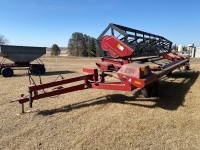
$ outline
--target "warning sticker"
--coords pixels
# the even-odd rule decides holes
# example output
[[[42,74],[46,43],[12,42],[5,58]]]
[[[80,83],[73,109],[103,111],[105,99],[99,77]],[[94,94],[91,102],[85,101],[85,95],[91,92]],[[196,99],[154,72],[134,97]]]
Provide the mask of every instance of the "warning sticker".
[[[118,44],[117,46],[122,52],[124,49],[124,47],[120,44]]]

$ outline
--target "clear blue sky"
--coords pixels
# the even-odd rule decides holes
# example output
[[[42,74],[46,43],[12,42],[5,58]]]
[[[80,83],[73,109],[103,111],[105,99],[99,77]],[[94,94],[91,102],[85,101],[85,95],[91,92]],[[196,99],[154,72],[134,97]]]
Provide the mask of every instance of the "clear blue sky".
[[[187,45],[194,42],[195,46],[200,46],[200,0],[194,0],[187,1],[179,0],[106,0],[0,0],[0,34],[4,35],[11,42],[8,44],[15,45],[40,46],[50,47],[55,43],[62,47],[66,47],[68,45],[68,41],[73,32],[80,32],[97,38],[109,23],[114,23],[160,35],[170,40],[175,44],[180,44]]]

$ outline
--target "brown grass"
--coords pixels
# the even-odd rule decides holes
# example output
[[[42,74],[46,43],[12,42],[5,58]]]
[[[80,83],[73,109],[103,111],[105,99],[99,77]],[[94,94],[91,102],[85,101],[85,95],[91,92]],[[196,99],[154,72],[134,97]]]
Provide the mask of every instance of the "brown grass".
[[[0,126],[0,149],[14,150],[19,149],[23,150],[30,149],[34,150],[37,149],[99,149],[146,149],[150,150],[161,149],[189,149],[196,150],[200,149],[200,117],[199,113],[200,107],[200,79],[199,74],[200,68],[199,63],[200,59],[192,59],[191,71],[180,73],[176,70],[170,78],[163,77],[160,83],[158,97],[146,99],[141,96],[139,90],[135,90],[132,92],[126,92],[106,90],[99,90],[91,89],[64,94],[54,98],[46,98],[38,101],[34,101],[32,111],[29,111],[22,115],[19,115],[20,107],[19,103],[10,103],[11,100],[19,99],[21,93],[27,93],[28,80],[27,71],[15,71],[15,75],[10,78],[4,78],[0,75],[0,117],[1,121]],[[95,63],[99,59],[81,58],[73,58],[63,57],[57,59],[57,65],[55,58],[42,58],[47,67],[47,73],[42,78],[43,83],[56,80],[59,74],[66,78],[82,75],[82,67],[86,66],[91,67],[96,67]],[[38,77],[34,75],[34,79],[39,83]],[[30,110],[27,103],[25,106],[26,110]]]

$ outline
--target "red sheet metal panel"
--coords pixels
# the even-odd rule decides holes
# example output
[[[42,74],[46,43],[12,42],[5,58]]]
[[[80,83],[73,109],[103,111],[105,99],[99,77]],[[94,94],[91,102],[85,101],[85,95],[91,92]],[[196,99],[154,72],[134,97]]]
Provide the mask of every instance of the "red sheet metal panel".
[[[101,42],[101,46],[105,51],[109,51],[109,54],[114,58],[122,57],[131,56],[134,51],[128,46],[121,41],[117,39],[117,38],[112,35],[110,36],[105,36],[103,37]]]

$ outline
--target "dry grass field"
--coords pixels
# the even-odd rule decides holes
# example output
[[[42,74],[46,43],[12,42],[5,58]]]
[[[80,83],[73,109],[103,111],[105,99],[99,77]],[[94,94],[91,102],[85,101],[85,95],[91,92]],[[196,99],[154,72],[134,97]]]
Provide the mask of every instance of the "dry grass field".
[[[19,71],[15,71],[15,75],[10,78],[4,78],[0,75],[0,150],[38,150],[36,149],[49,150],[92,149],[107,150],[111,149],[128,150],[191,150],[200,150],[200,78],[199,74],[200,68],[200,59],[192,59],[191,66],[191,70],[181,73],[177,71],[173,71],[173,76],[169,78],[163,77],[160,83],[158,97],[148,98],[143,98],[138,89],[131,92],[126,92],[106,90],[101,90],[91,89],[64,94],[57,97],[41,99],[33,102],[33,107],[30,112],[27,104],[24,105],[27,112],[22,115],[19,114],[21,110],[18,103],[10,103],[11,100],[19,99],[21,93],[27,93],[27,87],[29,83],[27,71],[23,70]],[[57,59],[44,57],[42,59],[46,66],[47,73],[41,77],[43,83],[57,80],[61,74],[64,78],[67,78],[82,75],[82,66],[95,67],[95,62],[99,60],[98,58],[78,58],[62,57]],[[33,76],[34,80],[39,84],[38,76]]]

